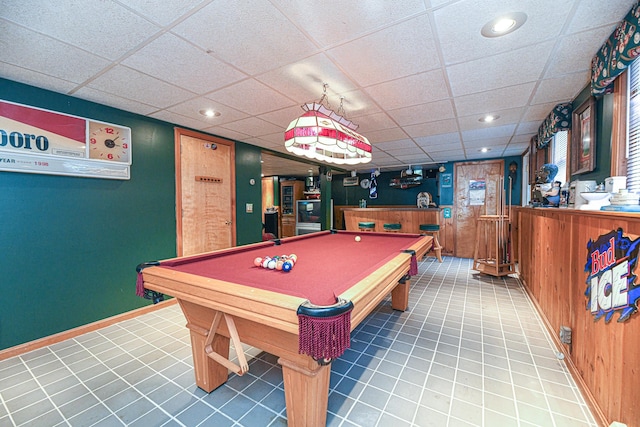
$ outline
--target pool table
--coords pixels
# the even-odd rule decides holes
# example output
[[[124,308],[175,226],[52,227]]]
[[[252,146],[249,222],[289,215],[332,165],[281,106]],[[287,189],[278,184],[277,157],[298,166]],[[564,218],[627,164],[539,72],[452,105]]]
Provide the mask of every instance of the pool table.
[[[361,233],[330,230],[156,262],[144,263],[138,266],[137,294],[169,295],[176,298],[186,318],[191,338],[196,384],[208,393],[226,382],[230,370],[242,375],[249,369],[240,343],[245,343],[277,356],[282,365],[288,426],[325,426],[326,420],[331,360],[341,354],[349,345],[349,333],[391,292],[392,308],[399,310],[407,310],[410,273],[417,274],[417,263],[431,246],[431,236],[397,233]],[[297,255],[297,261],[289,272],[268,269],[254,264],[255,257]],[[231,341],[237,353],[238,364],[231,362],[229,356]]]

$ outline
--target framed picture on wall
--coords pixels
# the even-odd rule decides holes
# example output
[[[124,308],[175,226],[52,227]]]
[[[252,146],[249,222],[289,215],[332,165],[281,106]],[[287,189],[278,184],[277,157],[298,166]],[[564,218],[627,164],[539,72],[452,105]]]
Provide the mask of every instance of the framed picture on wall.
[[[596,147],[595,134],[595,123],[596,119],[595,110],[595,100],[592,96],[582,104],[573,112],[572,127],[571,160],[571,175],[589,172],[595,170],[595,151]]]

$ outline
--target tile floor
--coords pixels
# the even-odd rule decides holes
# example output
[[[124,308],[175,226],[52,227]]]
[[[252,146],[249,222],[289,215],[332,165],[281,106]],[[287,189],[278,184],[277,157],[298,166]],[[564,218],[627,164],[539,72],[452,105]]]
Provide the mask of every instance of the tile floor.
[[[473,274],[471,260],[446,257],[441,265],[430,257],[420,263],[419,275],[413,278],[408,312],[393,312],[386,300],[352,333],[352,346],[332,367],[327,426],[430,426],[569,427],[597,426],[563,362],[556,359],[556,352],[525,292],[516,279]],[[281,370],[274,357],[254,348],[245,349],[251,357],[250,372],[242,377],[231,375],[226,384],[208,395],[194,384],[189,337],[179,306],[175,305],[0,362],[0,427],[17,426],[286,426],[286,417]]]

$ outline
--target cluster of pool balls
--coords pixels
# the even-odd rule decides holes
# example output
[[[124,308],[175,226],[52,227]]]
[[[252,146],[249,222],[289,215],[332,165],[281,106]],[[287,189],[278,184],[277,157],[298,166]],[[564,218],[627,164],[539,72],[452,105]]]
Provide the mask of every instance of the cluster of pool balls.
[[[297,261],[297,257],[294,253],[289,255],[283,255],[271,257],[269,256],[262,257],[258,257],[254,259],[254,265],[257,267],[261,267],[267,269],[273,270],[277,270],[287,272],[291,271],[291,270]]]

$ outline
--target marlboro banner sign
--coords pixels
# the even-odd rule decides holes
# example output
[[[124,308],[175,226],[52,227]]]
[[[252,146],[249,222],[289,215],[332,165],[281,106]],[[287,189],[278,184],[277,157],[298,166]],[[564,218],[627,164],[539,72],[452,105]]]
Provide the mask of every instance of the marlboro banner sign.
[[[33,173],[115,179],[129,179],[131,160],[131,128],[50,111],[0,100],[0,171]]]
[[[640,239],[632,240],[628,237],[623,235],[623,230],[620,228],[601,236],[596,240],[589,240],[587,245],[588,257],[584,271],[588,273],[585,295],[588,299],[587,308],[594,317],[595,322],[603,317],[608,324],[616,312],[620,315],[616,322],[623,322],[627,320],[638,311],[638,303],[640,299],[640,286],[637,282],[636,269],[638,265],[638,258]]]

